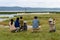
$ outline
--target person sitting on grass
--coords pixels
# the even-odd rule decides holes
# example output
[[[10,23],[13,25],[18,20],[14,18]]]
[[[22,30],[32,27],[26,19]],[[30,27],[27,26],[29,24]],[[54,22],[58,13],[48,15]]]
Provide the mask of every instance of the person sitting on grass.
[[[9,23],[9,27],[11,32],[15,32],[16,30],[15,26],[14,25],[14,20],[12,18]]]
[[[24,21],[24,31],[27,31],[27,21]]]
[[[55,32],[56,31],[55,24],[55,19],[49,18],[49,19],[48,23],[49,21],[50,31],[48,32]]]
[[[24,22],[23,17],[20,17],[20,31],[23,31],[24,30],[23,25],[24,27]]]
[[[39,21],[37,16],[35,16],[33,22],[33,32],[35,32],[39,30]]]
[[[16,18],[15,24],[16,32],[18,32],[20,28],[20,25],[19,18]]]

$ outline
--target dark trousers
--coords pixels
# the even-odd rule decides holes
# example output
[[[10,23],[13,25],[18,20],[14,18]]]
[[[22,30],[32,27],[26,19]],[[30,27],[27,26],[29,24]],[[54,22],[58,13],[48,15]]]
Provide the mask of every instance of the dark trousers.
[[[24,25],[24,29],[26,32],[27,28],[27,27],[28,26]]]

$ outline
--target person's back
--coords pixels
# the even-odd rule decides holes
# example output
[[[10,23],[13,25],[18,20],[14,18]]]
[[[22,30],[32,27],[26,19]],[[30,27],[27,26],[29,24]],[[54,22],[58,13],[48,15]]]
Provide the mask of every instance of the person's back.
[[[20,27],[20,25],[19,18],[17,18],[15,22],[15,27]]]
[[[9,23],[10,30],[11,32],[15,32],[16,29],[14,25],[13,19],[11,19],[11,21]]]
[[[24,22],[23,23],[23,19],[20,19],[20,26],[23,26]]]
[[[23,17],[20,17],[20,30],[21,30],[25,29],[22,27],[24,26],[24,22]]]
[[[39,24],[39,23],[38,19],[34,19],[33,22],[33,28],[38,28]]]
[[[19,19],[18,17],[15,22],[16,32],[18,32],[20,28],[20,24]]]
[[[35,15],[33,22],[33,32],[37,31],[38,29],[39,31],[39,21]]]

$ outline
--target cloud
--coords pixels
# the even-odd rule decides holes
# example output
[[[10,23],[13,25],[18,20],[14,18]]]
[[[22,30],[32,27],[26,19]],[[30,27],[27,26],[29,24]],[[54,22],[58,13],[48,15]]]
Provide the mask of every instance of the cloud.
[[[55,7],[59,8],[60,6],[60,0],[0,0],[0,6],[14,6],[27,7],[48,7],[52,8]]]

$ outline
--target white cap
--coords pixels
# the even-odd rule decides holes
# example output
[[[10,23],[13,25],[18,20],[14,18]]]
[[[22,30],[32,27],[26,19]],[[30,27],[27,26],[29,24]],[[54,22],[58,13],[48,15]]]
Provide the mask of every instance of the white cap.
[[[51,19],[50,17],[49,21],[53,21],[52,17]]]

